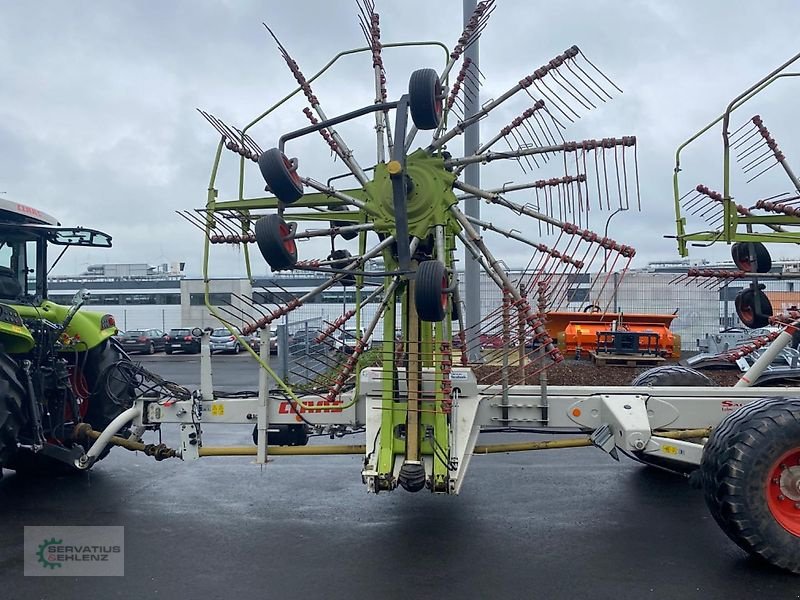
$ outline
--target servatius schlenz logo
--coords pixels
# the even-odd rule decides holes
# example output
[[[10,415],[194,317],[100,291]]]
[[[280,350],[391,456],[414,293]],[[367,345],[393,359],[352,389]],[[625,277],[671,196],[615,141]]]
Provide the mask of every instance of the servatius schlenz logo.
[[[25,576],[95,576],[124,575],[124,528],[115,526],[107,527],[93,526],[79,527],[73,526],[55,527],[25,526]]]

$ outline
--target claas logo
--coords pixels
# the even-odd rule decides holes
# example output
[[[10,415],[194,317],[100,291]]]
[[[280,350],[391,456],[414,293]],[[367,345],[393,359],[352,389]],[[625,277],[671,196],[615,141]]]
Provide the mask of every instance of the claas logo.
[[[322,399],[316,401],[312,400],[304,401],[302,405],[291,401],[282,401],[279,406],[278,414],[295,414],[295,421],[302,422],[300,414],[307,413],[339,413],[343,412],[343,401],[330,401]]]

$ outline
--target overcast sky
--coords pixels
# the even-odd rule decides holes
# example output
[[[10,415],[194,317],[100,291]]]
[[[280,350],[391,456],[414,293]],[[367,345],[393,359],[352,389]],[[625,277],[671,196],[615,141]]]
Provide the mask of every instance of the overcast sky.
[[[354,1],[245,2],[241,1],[121,2],[5,1],[0,5],[0,195],[50,212],[64,224],[98,227],[114,236],[113,250],[69,250],[57,272],[72,275],[97,262],[186,262],[188,274],[201,272],[202,235],[175,214],[176,210],[203,206],[218,135],[194,110],[198,106],[239,127],[291,90],[295,84],[261,22],[267,21],[307,74],[313,73],[338,51],[363,45]],[[795,53],[800,11],[796,1],[753,2],[673,0],[540,2],[501,0],[480,41],[481,69],[486,76],[482,100],[496,96],[574,43],[625,91],[567,128],[566,139],[637,135],[642,209],[619,214],[610,222],[610,236],[638,249],[637,264],[677,257],[674,242],[662,237],[674,233],[671,177],[676,146],[721,113],[730,99]],[[461,30],[461,1],[406,0],[392,3],[377,0],[384,42],[437,39],[452,47]],[[788,79],[743,108],[732,121],[737,126],[759,112],[791,162],[800,158],[800,132],[795,113],[797,84]],[[371,103],[373,91],[369,56],[363,54],[345,60],[314,88],[329,116]],[[720,128],[716,128],[685,152],[681,188],[685,192],[698,183],[722,189]],[[390,98],[404,93],[411,70],[442,65],[442,53],[432,50],[385,51]],[[292,144],[288,152],[299,158],[305,174],[321,180],[343,169],[316,135]],[[274,145],[282,132],[304,126],[303,102],[297,98],[252,130],[263,149]],[[778,168],[748,186],[737,173],[733,194],[748,206],[760,197],[790,189],[789,182]],[[493,164],[483,170],[484,187],[558,175],[553,166],[525,174],[514,164]],[[374,164],[374,139],[368,119],[341,129],[363,166]],[[480,124],[485,140],[532,103],[523,93]],[[238,250],[215,248],[214,275],[227,276],[244,273]],[[490,236],[494,249],[511,267],[527,264],[529,255],[523,246]],[[228,152],[219,179],[221,200],[236,197],[235,156]],[[536,224],[524,224],[499,209],[483,206],[484,217],[538,235]],[[263,184],[256,166],[249,163],[246,194],[263,195]],[[692,258],[728,258],[727,248],[692,249]],[[602,232],[609,213],[591,213],[591,227]],[[301,246],[302,259],[323,255],[325,248]],[[794,247],[772,251],[777,256],[799,256]],[[254,273],[265,274],[268,268],[256,257]],[[510,198],[522,203],[533,200],[528,192]],[[455,154],[461,153],[459,141],[450,147]]]

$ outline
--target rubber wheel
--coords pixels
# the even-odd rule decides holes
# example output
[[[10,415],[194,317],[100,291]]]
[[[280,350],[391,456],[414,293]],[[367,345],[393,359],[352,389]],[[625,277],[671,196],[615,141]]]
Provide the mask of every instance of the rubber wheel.
[[[351,253],[346,249],[334,250],[327,258],[331,261],[336,261],[330,266],[337,269],[342,269],[354,262]],[[346,274],[338,281],[342,286],[354,285],[356,281],[354,274]]]
[[[0,352],[0,467],[5,466],[9,460],[17,451],[18,432],[23,423],[23,402],[26,397],[26,392],[20,381],[20,374],[15,362],[6,354]]]
[[[148,355],[153,355],[155,352],[155,348],[153,343],[150,343],[147,352]]]
[[[235,344],[234,349],[234,354],[239,354],[241,349],[240,348],[239,344]]]
[[[171,348],[165,348],[165,354],[170,355],[174,352],[173,351]]]
[[[714,381],[704,374],[694,369],[679,365],[666,365],[654,367],[645,371],[634,378],[630,385],[635,386],[671,387],[678,386],[690,386],[711,387],[716,385]]]
[[[437,128],[441,122],[443,113],[443,95],[437,72],[433,69],[427,68],[414,71],[411,75],[409,83],[409,108],[411,117],[414,124],[419,130],[432,130]]]
[[[84,373],[90,393],[88,400],[89,405],[83,421],[91,425],[94,430],[102,430],[122,412],[133,404],[134,390],[117,375],[113,373],[112,364],[128,360],[112,341],[107,340],[87,352]],[[26,449],[21,449],[10,461],[7,467],[16,471],[20,474],[34,476],[56,476],[84,473],[73,466],[44,455],[34,453]],[[108,446],[96,460],[101,460],[108,455],[113,446]],[[91,444],[85,444],[86,449]]]
[[[262,175],[270,191],[284,204],[292,204],[303,196],[303,184],[296,170],[296,165],[277,148],[271,148],[260,155],[258,162]]]
[[[694,369],[679,365],[666,365],[655,367],[642,372],[631,382],[631,386],[673,387],[681,386],[712,387],[716,385],[714,381],[702,373]],[[632,452],[637,460],[647,466],[669,471],[687,476],[697,471],[696,466],[641,452]]]
[[[764,327],[769,324],[769,319],[773,314],[773,310],[770,301],[764,292],[758,288],[751,287],[747,289],[740,291],[735,298],[735,308],[737,315],[742,323],[748,328],[755,329]],[[760,307],[760,312],[756,312],[756,297],[757,295]]]
[[[449,287],[447,271],[443,263],[437,260],[429,260],[419,264],[416,276],[415,297],[415,304],[418,315],[421,320],[427,322],[440,322],[445,318],[448,300],[448,292],[445,290]]]
[[[356,224],[349,221],[340,221],[332,220],[329,225],[333,228],[340,227],[344,227]],[[357,231],[352,231],[348,232],[339,234],[342,238],[349,241],[354,239],[359,236]],[[328,210],[335,212],[352,212],[346,208],[343,209],[335,205],[333,206],[328,206]]]
[[[728,415],[712,433],[704,450],[701,470],[705,499],[711,514],[726,534],[745,551],[783,569],[800,575],[800,399],[782,398],[764,398],[745,405]]]
[[[294,239],[284,239],[292,232],[289,225],[279,214],[270,214],[257,219],[255,226],[256,242],[263,257],[273,271],[283,270],[292,268],[297,263],[297,247]]]
[[[732,245],[731,250],[732,259],[739,270],[751,273],[766,273],[770,271],[772,266],[771,257],[766,247],[763,243],[759,242],[745,243],[747,242],[737,242]],[[754,262],[750,258],[750,246],[753,245]]]

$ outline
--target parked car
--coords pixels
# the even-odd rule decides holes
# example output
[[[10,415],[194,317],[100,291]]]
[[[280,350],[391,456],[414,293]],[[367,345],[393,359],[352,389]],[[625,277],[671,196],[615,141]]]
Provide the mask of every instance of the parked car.
[[[171,354],[175,351],[181,351],[195,354],[200,352],[201,342],[201,338],[192,334],[192,328],[174,328],[169,331],[165,340],[166,344],[165,349],[166,354]]]
[[[260,352],[260,334],[258,331],[247,337],[247,341],[256,352]],[[277,354],[278,350],[278,339],[276,334],[273,331],[270,335],[269,345],[270,349],[270,354]]]
[[[148,354],[153,354],[165,350],[166,342],[166,337],[163,331],[156,329],[148,329],[144,330],[129,330],[120,336],[119,340],[123,348],[128,352],[136,352]]]
[[[210,338],[210,346],[211,352],[228,352],[238,354],[241,350],[241,345],[237,336],[233,335],[227,328],[218,328],[211,331]],[[233,330],[241,337],[241,332],[237,327]]]

